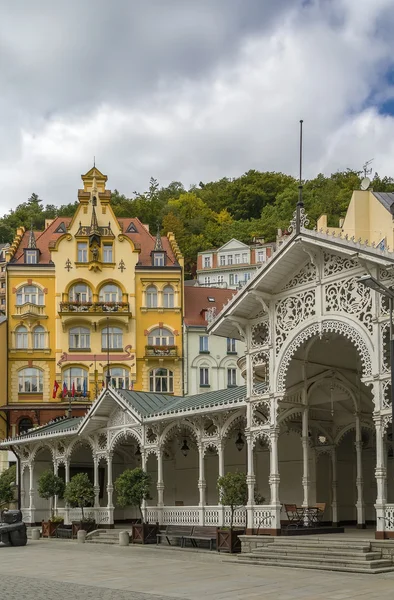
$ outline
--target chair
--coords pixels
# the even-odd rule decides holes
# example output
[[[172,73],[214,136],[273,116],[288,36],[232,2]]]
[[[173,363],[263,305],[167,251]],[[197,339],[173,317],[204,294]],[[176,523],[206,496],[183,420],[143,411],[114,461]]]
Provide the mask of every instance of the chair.
[[[297,527],[303,524],[303,519],[302,510],[295,504],[284,504],[284,506],[287,517],[289,523],[288,527],[294,526]]]
[[[326,503],[316,503],[313,507],[317,509],[316,518],[318,524],[320,524],[322,522],[324,515],[326,507]]]

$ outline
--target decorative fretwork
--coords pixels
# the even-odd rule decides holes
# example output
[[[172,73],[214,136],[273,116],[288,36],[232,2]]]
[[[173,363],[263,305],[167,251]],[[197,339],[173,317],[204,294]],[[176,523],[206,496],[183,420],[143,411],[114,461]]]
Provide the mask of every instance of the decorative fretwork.
[[[270,334],[269,321],[264,321],[257,324],[252,327],[252,340],[251,347],[257,347],[266,345],[270,343]]]
[[[315,281],[316,277],[316,267],[309,261],[285,286],[282,290],[287,290],[295,287]]]
[[[288,230],[290,233],[296,230],[297,221],[297,217],[298,217],[297,213],[299,210],[299,217],[300,227],[303,228],[307,227],[308,224],[309,226],[309,219],[304,207],[300,206],[301,207],[297,207],[293,214],[293,216],[288,227]]]
[[[324,277],[328,277],[339,273],[343,271],[355,268],[359,266],[356,260],[348,258],[341,257],[341,256],[325,252],[324,253]]]
[[[338,281],[330,284],[325,287],[326,308],[327,312],[341,312],[354,315],[363,323],[370,333],[372,333],[372,300],[371,291],[353,278],[351,279]]]
[[[107,436],[105,433],[101,433],[98,437],[98,449],[101,450],[105,450],[107,447]]]
[[[380,328],[381,336],[380,334],[381,344],[381,369],[384,374],[390,371],[390,338],[389,323],[383,323]]]
[[[124,411],[119,408],[116,408],[112,413],[110,416],[109,422],[108,423],[108,427],[114,427],[121,426],[125,424],[125,415]]]
[[[390,302],[388,297],[382,294],[379,294],[380,314],[383,315],[389,315],[390,309]],[[392,290],[394,290],[394,285],[390,282],[384,282],[383,286],[384,285],[388,288]]]
[[[296,294],[280,300],[276,303],[276,355],[278,355],[281,348],[289,333],[302,322],[315,315],[315,290],[309,290],[302,293]]]
[[[370,354],[366,345],[360,334],[356,331],[354,327],[340,321],[328,320],[319,325],[318,323],[314,323],[299,333],[288,347],[282,359],[278,373],[277,384],[277,392],[284,392],[286,388],[285,382],[288,368],[291,360],[298,348],[308,340],[315,335],[326,332],[331,333],[337,333],[344,336],[353,343],[359,354],[362,365],[364,377],[372,375],[372,363]]]
[[[392,381],[388,380],[382,383],[382,400],[383,408],[390,408],[392,403],[391,396],[391,382]]]

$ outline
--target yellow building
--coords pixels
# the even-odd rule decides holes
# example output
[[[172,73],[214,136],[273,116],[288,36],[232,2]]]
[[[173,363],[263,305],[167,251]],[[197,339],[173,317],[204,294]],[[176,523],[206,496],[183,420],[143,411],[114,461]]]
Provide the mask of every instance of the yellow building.
[[[7,436],[7,414],[1,408],[6,404],[7,390],[7,324],[6,317],[0,314],[0,440],[4,440]],[[0,451],[0,473],[6,468],[8,467],[8,451]]]
[[[66,413],[71,406],[73,416],[82,414],[107,383],[114,387],[174,394],[182,394],[182,362],[183,260],[173,235],[165,237],[151,235],[148,227],[135,218],[116,218],[110,205],[111,193],[106,188],[107,177],[94,167],[82,177],[83,189],[78,191],[79,206],[72,218],[60,217],[47,222],[44,232],[18,231],[8,255],[9,361],[8,407],[12,434]]]
[[[367,239],[369,245],[373,244],[383,250],[387,248],[394,249],[394,228],[393,224],[394,208],[394,193],[390,192],[375,192],[371,190],[356,190],[353,193],[345,218],[340,220],[340,226],[327,228],[327,215],[322,215],[318,220],[317,225],[317,229],[329,230],[330,233],[348,235],[349,239],[353,237],[357,240],[361,240],[364,244]]]

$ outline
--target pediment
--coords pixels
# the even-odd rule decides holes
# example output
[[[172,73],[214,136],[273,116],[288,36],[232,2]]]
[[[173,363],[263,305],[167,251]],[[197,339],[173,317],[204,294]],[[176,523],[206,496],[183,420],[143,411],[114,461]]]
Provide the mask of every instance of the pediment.
[[[217,252],[225,251],[230,250],[234,250],[241,249],[250,250],[249,246],[246,244],[234,238],[233,238],[227,242],[223,246],[219,248]]]
[[[77,433],[89,433],[104,427],[112,427],[129,425],[141,423],[141,418],[125,400],[113,388],[109,388],[102,391],[102,392],[84,418]]]

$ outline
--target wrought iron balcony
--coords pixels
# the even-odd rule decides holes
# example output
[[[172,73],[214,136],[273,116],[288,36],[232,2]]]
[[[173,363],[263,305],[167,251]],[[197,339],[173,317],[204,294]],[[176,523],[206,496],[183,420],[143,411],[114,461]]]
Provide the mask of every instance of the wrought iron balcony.
[[[171,357],[178,357],[178,350],[177,346],[153,346],[149,345],[145,347],[145,356],[148,357],[162,358]]]
[[[66,313],[72,313],[76,312],[87,313],[130,313],[130,307],[128,302],[105,302],[101,301],[97,302],[85,302],[69,301],[60,303],[60,307],[59,311],[61,314]]]

